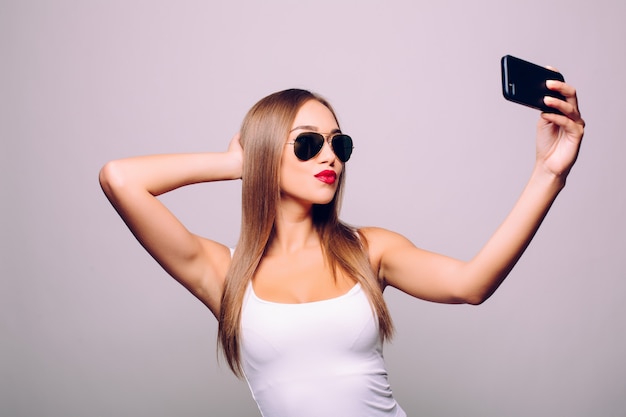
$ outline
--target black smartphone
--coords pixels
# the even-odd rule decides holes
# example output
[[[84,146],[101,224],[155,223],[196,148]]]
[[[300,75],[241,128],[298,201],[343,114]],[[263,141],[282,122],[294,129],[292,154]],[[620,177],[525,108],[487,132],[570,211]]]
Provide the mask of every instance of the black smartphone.
[[[544,112],[557,113],[561,112],[545,105],[543,100],[545,96],[551,96],[564,100],[564,97],[559,93],[549,90],[546,85],[546,80],[555,80],[564,81],[564,76],[560,73],[518,58],[510,55],[507,55],[501,58],[502,90],[505,99],[540,110]]]

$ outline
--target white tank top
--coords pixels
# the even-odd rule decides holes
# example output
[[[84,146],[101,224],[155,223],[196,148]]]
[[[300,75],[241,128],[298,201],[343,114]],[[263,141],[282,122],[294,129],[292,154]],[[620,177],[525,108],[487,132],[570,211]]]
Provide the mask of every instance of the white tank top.
[[[321,301],[299,304],[287,304],[265,301],[256,296],[250,283],[243,300],[241,329],[242,365],[249,387],[262,415],[266,417],[402,417],[407,416],[394,399],[389,385],[382,352],[382,345],[378,330],[378,324],[366,295],[358,283],[343,296]]]

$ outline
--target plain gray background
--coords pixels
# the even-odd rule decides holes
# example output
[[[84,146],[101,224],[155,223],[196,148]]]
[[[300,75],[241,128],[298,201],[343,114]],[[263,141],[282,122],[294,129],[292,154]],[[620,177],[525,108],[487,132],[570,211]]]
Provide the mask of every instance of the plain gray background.
[[[476,253],[514,204],[533,167],[536,111],[504,101],[500,91],[499,57],[508,53],[545,65],[557,66],[578,90],[583,115],[588,124],[581,157],[533,243],[501,289],[484,306],[446,306],[422,302],[392,290],[385,293],[398,329],[396,339],[384,349],[396,398],[411,416],[626,416],[625,256],[624,129],[626,10],[623,1],[312,1],[88,1],[0,0],[0,117],[1,157],[0,415],[7,416],[258,416],[245,382],[236,380],[216,357],[216,322],[208,311],[160,269],[136,242],[106,200],[97,183],[98,170],[107,160],[141,154],[224,150],[250,105],[269,93],[289,87],[306,87],[327,97],[337,109],[343,129],[355,138],[357,148],[349,165],[343,219],[355,225],[375,225],[401,232],[421,247],[465,259]],[[192,186],[162,198],[191,230],[231,245],[236,242],[239,225],[239,182]]]

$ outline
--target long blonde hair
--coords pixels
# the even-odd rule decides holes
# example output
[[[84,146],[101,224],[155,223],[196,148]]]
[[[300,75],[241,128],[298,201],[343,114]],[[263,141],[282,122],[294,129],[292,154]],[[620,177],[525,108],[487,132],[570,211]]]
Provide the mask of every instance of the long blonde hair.
[[[244,162],[242,177],[242,219],[241,234],[226,278],[219,316],[218,342],[232,371],[239,377],[243,375],[240,353],[240,328],[242,304],[245,292],[272,238],[280,196],[279,174],[280,162],[285,142],[297,113],[304,103],[310,100],[317,100],[328,108],[336,119],[335,112],[326,100],[306,90],[290,89],[269,95],[254,105],[244,119],[240,133],[240,141],[243,148]],[[367,295],[378,322],[380,336],[383,340],[391,336],[393,328],[389,312],[383,298],[381,284],[372,270],[367,255],[365,238],[354,229],[341,222],[338,217],[345,175],[345,169],[340,177],[336,194],[329,204],[313,206],[312,215],[315,228],[319,234],[323,252],[328,261],[332,271],[342,270],[346,274],[359,282]]]

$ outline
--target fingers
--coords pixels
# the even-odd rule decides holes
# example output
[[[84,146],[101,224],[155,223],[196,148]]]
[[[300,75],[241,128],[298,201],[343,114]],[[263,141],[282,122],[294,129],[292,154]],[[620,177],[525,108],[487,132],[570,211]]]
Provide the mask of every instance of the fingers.
[[[563,133],[572,140],[579,143],[584,134],[585,122],[582,118],[578,106],[577,94],[574,87],[564,82],[553,80],[546,81],[547,88],[560,94],[564,97],[564,101],[558,98],[548,96],[544,97],[544,103],[550,107],[558,110],[563,114],[547,113],[542,113],[541,117],[545,121],[560,127]]]
[[[555,91],[560,93],[567,98],[576,98],[576,91],[574,87],[564,82],[556,80],[547,80],[546,83],[547,88],[553,91]]]
[[[539,125],[540,130],[546,130],[551,131],[558,137],[566,138],[573,143],[580,144],[581,141],[584,135],[585,127],[585,121],[579,116],[575,119],[574,119],[568,115],[563,115],[552,113],[547,113],[545,112],[541,114],[541,121]]]
[[[575,120],[568,115],[562,115],[554,113],[549,113],[545,112],[541,114],[541,118],[547,122],[549,122],[562,128],[568,133],[580,138],[584,135],[585,121],[581,117],[577,117]]]
[[[582,124],[584,127],[584,121],[581,116],[578,106],[577,94],[575,88],[567,83],[555,80],[548,80],[545,85],[552,91],[558,92],[565,97],[565,100],[561,100],[557,98],[548,96],[544,97],[544,103],[548,106],[557,109],[564,115],[576,123]]]
[[[238,131],[232,138],[229,144],[228,150],[232,151],[240,151],[242,148],[240,140],[240,134]]]

